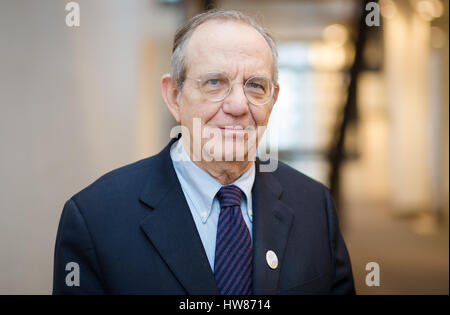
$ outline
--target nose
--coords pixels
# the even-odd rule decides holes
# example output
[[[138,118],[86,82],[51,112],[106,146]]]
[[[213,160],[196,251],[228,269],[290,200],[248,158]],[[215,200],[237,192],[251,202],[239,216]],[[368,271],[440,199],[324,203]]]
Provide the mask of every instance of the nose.
[[[248,101],[244,93],[243,87],[242,83],[237,82],[233,84],[229,95],[226,97],[222,106],[222,110],[226,113],[235,116],[241,116],[246,114],[249,110],[248,105]]]

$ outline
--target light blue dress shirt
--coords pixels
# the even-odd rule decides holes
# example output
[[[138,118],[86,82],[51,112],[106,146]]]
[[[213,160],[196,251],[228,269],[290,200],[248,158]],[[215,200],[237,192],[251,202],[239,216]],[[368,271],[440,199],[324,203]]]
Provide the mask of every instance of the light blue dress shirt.
[[[214,264],[216,240],[217,228],[220,211],[220,205],[218,200],[215,196],[223,185],[205,171],[199,167],[191,160],[184,148],[181,139],[172,145],[170,153],[173,165],[189,207],[207,256],[211,268],[214,272]],[[252,195],[251,193],[255,177],[255,166],[253,162],[251,167],[236,180],[232,184],[240,188],[244,193],[241,203],[241,208],[243,217],[252,238]]]

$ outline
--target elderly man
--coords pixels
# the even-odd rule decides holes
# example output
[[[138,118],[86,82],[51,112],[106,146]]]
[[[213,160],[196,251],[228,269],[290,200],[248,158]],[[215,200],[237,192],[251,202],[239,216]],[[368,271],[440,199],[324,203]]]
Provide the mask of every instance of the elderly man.
[[[335,210],[327,189],[322,185],[280,162],[272,172],[263,172],[261,162],[255,158],[255,150],[278,96],[276,47],[272,39],[261,26],[240,12],[217,10],[198,15],[186,23],[175,35],[171,73],[162,77],[161,84],[162,96],[170,111],[180,126],[180,133],[160,154],[108,173],[66,202],[62,215],[55,246],[54,293],[119,294],[354,294],[354,285],[349,257],[339,229]]]

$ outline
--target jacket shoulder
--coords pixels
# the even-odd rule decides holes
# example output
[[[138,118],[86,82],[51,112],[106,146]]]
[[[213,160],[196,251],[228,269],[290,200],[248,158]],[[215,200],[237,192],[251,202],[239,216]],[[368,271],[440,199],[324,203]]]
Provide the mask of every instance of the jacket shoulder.
[[[133,192],[138,193],[140,188],[151,173],[155,166],[156,160],[156,156],[152,156],[121,167],[108,172],[100,177],[80,191],[71,197],[76,203],[87,203],[104,198],[111,198],[118,195],[123,195],[123,193],[128,193]]]
[[[290,187],[298,191],[298,189],[311,191],[323,193],[324,191],[328,192],[328,188],[322,183],[295,169],[284,162],[278,161],[278,165],[277,169],[273,173],[273,174],[284,188]]]

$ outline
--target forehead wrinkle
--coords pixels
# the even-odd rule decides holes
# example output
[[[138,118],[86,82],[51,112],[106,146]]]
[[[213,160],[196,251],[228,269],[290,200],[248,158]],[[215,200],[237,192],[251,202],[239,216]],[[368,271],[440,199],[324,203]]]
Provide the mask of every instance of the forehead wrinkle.
[[[192,35],[186,46],[186,60],[187,70],[193,67],[202,68],[206,70],[222,70],[218,68],[214,69],[205,67],[219,67],[235,73],[227,73],[231,76],[237,75],[241,67],[252,69],[260,73],[245,73],[243,70],[244,75],[260,74],[271,75],[272,69],[272,56],[270,48],[263,36],[251,26],[240,22],[230,21],[208,21],[197,28]],[[239,30],[234,26],[238,25],[246,27],[247,36],[235,36],[230,31],[240,34],[245,31]],[[216,32],[218,26],[221,26],[228,22],[236,25],[227,25],[229,29],[220,29]],[[261,69],[268,70],[268,73],[261,73]],[[266,61],[271,69],[267,69]],[[222,34],[222,30],[229,33]],[[209,27],[210,31],[206,28]]]

